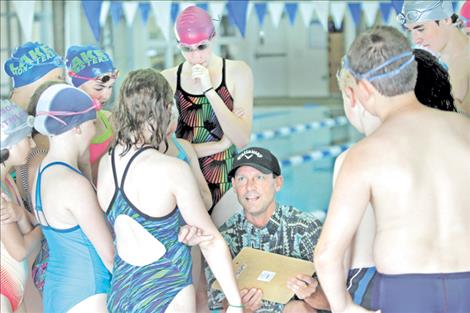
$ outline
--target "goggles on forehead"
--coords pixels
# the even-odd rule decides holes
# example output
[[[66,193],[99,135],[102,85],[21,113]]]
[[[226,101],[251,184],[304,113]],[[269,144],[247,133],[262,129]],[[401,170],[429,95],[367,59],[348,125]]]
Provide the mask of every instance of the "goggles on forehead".
[[[209,44],[209,41],[205,41],[195,46],[190,46],[179,43],[178,44],[179,48],[184,52],[187,53],[195,51],[202,51],[208,48]]]
[[[341,69],[337,73],[337,78],[340,79],[341,75],[340,74],[341,70],[346,70],[352,74],[356,79],[362,80],[366,80],[370,82],[377,80],[394,76],[400,73],[400,71],[413,62],[415,58],[411,51],[406,51],[389,59],[382,64],[364,73],[359,73],[355,72],[351,69],[347,55],[342,58],[342,65]],[[402,59],[409,57],[405,62],[398,67],[393,70],[378,74],[377,72],[394,63]]]
[[[36,112],[36,116],[41,116],[45,115],[50,117],[54,119],[60,123],[66,126],[68,124],[62,119],[58,117],[61,116],[65,117],[84,114],[89,112],[93,110],[99,111],[101,108],[101,104],[98,100],[94,99],[92,105],[88,108],[84,110],[76,112],[66,111],[40,111]]]
[[[410,10],[405,13],[402,12],[397,15],[397,20],[401,25],[405,25],[407,23],[413,23],[419,20],[424,13],[431,11],[437,7],[442,5],[443,0],[438,0],[432,7],[425,9],[421,10],[413,9],[415,10]]]
[[[87,77],[81,76],[76,73],[72,71],[69,71],[68,73],[70,77],[74,77],[79,79],[88,80],[86,81],[94,80],[98,81],[102,83],[106,83],[112,79],[117,79],[119,74],[119,70],[116,70],[112,73],[108,73],[95,77]]]

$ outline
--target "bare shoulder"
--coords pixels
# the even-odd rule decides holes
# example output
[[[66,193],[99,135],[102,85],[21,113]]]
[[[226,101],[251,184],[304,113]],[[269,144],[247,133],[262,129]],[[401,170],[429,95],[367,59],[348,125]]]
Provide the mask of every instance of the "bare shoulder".
[[[174,67],[161,71],[162,77],[163,75],[174,91],[176,84],[177,70],[178,66]]]
[[[180,175],[185,175],[191,171],[187,163],[177,158],[163,154],[157,151],[153,150],[149,150],[149,151],[136,160],[134,165],[136,170],[142,175],[152,177],[172,177],[172,181],[176,181],[185,178]]]
[[[248,77],[252,77],[252,72],[251,68],[246,62],[239,60],[226,60],[226,62],[227,70],[237,77],[242,77],[246,79]]]

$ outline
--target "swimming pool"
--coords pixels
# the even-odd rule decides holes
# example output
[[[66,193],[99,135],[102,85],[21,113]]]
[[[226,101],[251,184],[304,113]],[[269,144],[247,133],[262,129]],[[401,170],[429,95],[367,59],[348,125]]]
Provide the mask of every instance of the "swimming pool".
[[[334,161],[338,155],[361,137],[359,133],[351,127],[342,113],[325,106],[309,104],[302,107],[279,107],[255,108],[253,122],[253,133],[250,146],[259,146],[271,150],[278,158],[281,163],[282,173],[284,180],[284,184],[281,190],[277,195],[277,199],[280,203],[293,205],[306,212],[310,212],[323,221],[328,205],[331,194],[333,169]]]

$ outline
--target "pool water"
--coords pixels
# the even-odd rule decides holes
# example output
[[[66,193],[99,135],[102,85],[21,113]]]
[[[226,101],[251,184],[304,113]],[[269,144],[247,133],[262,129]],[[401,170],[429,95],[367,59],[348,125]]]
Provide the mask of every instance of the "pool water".
[[[316,161],[302,156],[314,150],[320,150],[337,145],[355,142],[361,136],[347,122],[342,114],[338,117],[338,112],[334,112],[328,107],[313,105],[307,105],[303,107],[288,108],[284,107],[268,108],[255,108],[253,122],[253,134],[250,146],[260,146],[268,149],[279,159],[284,180],[283,187],[277,195],[277,199],[280,203],[292,205],[305,212],[310,212],[323,221],[327,209],[332,189],[332,181],[334,162],[338,153],[322,153]],[[288,130],[278,131],[281,127],[325,121],[332,118],[341,120],[340,125],[331,127],[323,126],[292,133],[287,136]],[[264,136],[269,138],[261,139],[266,130],[275,130],[276,135]],[[293,156],[297,156],[297,162],[291,162]]]

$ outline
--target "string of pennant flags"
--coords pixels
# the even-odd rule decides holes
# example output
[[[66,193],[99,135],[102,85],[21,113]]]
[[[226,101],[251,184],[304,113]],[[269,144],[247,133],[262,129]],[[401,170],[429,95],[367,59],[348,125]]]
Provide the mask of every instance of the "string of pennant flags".
[[[195,5],[207,10],[214,19],[218,20],[226,14],[230,23],[237,28],[241,36],[245,36],[247,19],[251,14],[255,14],[262,28],[268,15],[272,23],[277,29],[284,13],[292,26],[300,15],[307,28],[314,18],[321,24],[324,30],[328,31],[328,19],[330,15],[336,28],[340,28],[346,13],[349,12],[353,21],[357,26],[364,18],[367,26],[372,26],[375,22],[379,11],[384,24],[389,24],[391,12],[400,13],[404,0],[385,0],[381,1],[369,0],[357,1],[351,0],[347,1],[335,0],[295,1],[257,1],[239,0],[195,2],[181,1],[127,1],[81,0],[81,4],[89,25],[96,40],[100,41],[101,31],[109,16],[114,26],[124,20],[128,27],[132,27],[138,13],[144,26],[148,23],[150,17],[152,15],[166,40],[170,39],[173,25],[178,13],[188,6]],[[37,1],[12,1],[17,13],[21,27],[27,40],[31,40],[34,15],[34,7]],[[452,1],[456,13],[460,10],[465,0]]]

